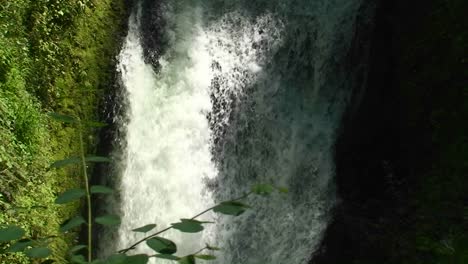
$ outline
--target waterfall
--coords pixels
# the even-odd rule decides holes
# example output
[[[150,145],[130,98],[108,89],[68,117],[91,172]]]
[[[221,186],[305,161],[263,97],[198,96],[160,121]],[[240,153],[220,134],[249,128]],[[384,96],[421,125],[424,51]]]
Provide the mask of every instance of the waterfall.
[[[114,250],[127,247],[144,236],[130,230],[154,222],[162,229],[182,218],[188,218],[218,202],[239,196],[256,183],[268,183],[286,187],[291,191],[286,195],[274,195],[269,198],[255,197],[247,201],[253,208],[239,218],[207,214],[203,219],[217,221],[200,234],[183,234],[173,230],[163,234],[179,245],[178,255],[194,253],[207,242],[225,248],[212,263],[227,264],[305,264],[320,241],[329,218],[330,209],[335,205],[333,146],[340,120],[350,96],[349,76],[346,71],[345,58],[350,47],[357,16],[363,0],[298,0],[292,1],[270,0],[231,1],[213,0],[205,1],[167,0],[158,2],[157,10],[144,9],[140,3],[129,20],[129,31],[119,57],[118,68],[126,94],[126,122],[122,121],[125,143],[119,161],[119,209],[123,221],[112,241]],[[143,12],[159,12],[157,17],[165,21],[162,32],[156,32],[164,47],[142,48],[146,37],[141,30]],[[145,244],[133,252],[153,253]],[[156,66],[145,60],[145,54],[152,54]],[[152,262],[167,263],[163,259]]]

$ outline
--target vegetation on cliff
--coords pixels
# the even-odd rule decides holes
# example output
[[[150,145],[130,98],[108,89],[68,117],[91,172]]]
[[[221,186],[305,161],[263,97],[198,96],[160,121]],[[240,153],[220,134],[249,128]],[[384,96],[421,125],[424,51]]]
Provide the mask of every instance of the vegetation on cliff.
[[[60,170],[51,170],[50,165],[52,161],[78,153],[79,149],[76,130],[62,124],[50,121],[47,112],[59,112],[81,117],[88,120],[96,119],[100,97],[113,81],[113,65],[126,15],[123,1],[101,0],[11,0],[0,3],[0,225],[16,224],[21,226],[27,231],[27,235],[34,238],[49,238],[55,259],[65,263],[66,250],[76,238],[76,234],[58,235],[58,226],[79,208],[79,203],[62,208],[53,204],[57,194],[65,190],[79,185],[81,180],[78,169]],[[0,264],[29,263],[29,260],[19,255],[0,255]],[[96,141],[94,136],[96,131],[88,130],[86,138],[88,151],[92,152]]]

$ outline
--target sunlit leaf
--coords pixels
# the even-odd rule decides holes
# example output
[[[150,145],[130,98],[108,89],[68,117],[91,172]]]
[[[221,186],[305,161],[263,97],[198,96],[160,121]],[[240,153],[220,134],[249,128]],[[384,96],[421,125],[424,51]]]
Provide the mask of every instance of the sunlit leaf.
[[[146,241],[147,245],[154,250],[159,253],[164,254],[173,254],[177,251],[177,247],[175,243],[167,239],[160,237],[154,237]]]
[[[144,226],[131,230],[135,232],[140,232],[145,233],[149,231],[150,231],[156,227],[156,224],[149,224]]]
[[[65,192],[56,198],[55,203],[58,204],[63,204],[71,202],[81,198],[82,196],[83,198],[86,194],[86,191],[82,189],[72,189],[65,191]]]
[[[201,254],[199,255],[195,255],[195,257],[200,259],[207,260],[212,260],[216,259],[216,257],[212,255]]]
[[[25,250],[25,253],[28,257],[33,258],[45,258],[49,256],[52,253],[51,250],[45,247],[36,247],[38,248],[33,248]]]
[[[56,161],[50,166],[53,168],[59,168],[64,167],[66,166],[80,163],[80,158],[76,157],[72,157],[65,159]]]
[[[272,193],[275,189],[272,185],[266,184],[259,184],[252,186],[252,187],[251,191],[256,194],[266,196]]]
[[[196,263],[195,258],[193,255],[189,255],[184,257],[183,257],[178,260],[179,263],[184,264],[194,264]]]
[[[226,201],[228,202],[223,202],[213,208],[213,211],[219,213],[228,215],[232,215],[236,216],[240,215],[246,211],[246,210],[249,206],[237,201]]]
[[[103,194],[109,194],[113,193],[114,190],[108,187],[99,185],[93,185],[95,186],[91,186],[90,191],[91,193],[96,194],[98,193]]]
[[[13,240],[20,239],[25,233],[25,232],[21,227],[15,226],[8,226],[8,227],[0,229],[0,242],[7,242]]]
[[[120,218],[118,216],[114,215],[103,215],[105,216],[96,217],[95,222],[100,224],[103,225],[112,226],[119,225],[121,222]]]
[[[76,123],[77,121],[74,117],[66,115],[55,113],[49,113],[49,116],[57,121],[63,122],[66,123]]]
[[[158,254],[154,255],[155,257],[163,259],[174,260],[176,261],[180,259],[179,257],[173,255],[165,254]]]
[[[61,225],[60,230],[61,232],[65,232],[69,230],[79,226],[86,223],[86,222],[83,217],[79,216],[77,216],[75,217],[70,219],[65,222]]]

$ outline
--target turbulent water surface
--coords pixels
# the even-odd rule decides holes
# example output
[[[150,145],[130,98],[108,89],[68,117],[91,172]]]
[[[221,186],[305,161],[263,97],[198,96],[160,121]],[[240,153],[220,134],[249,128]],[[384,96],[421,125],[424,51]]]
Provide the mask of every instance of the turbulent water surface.
[[[235,1],[209,0],[203,1],[168,0],[158,2],[157,7],[142,3],[137,4],[129,21],[129,32],[119,57],[118,67],[126,97],[126,115],[122,122],[124,135],[119,168],[120,209],[122,224],[113,239],[114,249],[125,248],[143,236],[129,230],[153,222],[163,229],[180,218],[190,217],[217,202],[239,196],[257,182],[269,183],[289,188],[289,194],[247,200],[253,209],[239,217],[220,217],[208,214],[201,219],[218,221],[199,234],[183,234],[173,231],[164,234],[180,245],[178,254],[182,256],[196,251],[207,242],[224,248],[214,263],[231,264],[306,264],[320,240],[331,209],[335,202],[333,146],[340,119],[350,95],[350,79],[344,61],[351,44],[357,17],[363,4],[361,0],[298,0],[292,1],[264,0]],[[165,22],[150,35],[141,29],[148,21],[142,20],[146,12],[157,12],[151,16]],[[145,244],[134,252],[152,252]],[[144,42],[149,38],[160,42]],[[141,43],[153,43],[153,47]]]

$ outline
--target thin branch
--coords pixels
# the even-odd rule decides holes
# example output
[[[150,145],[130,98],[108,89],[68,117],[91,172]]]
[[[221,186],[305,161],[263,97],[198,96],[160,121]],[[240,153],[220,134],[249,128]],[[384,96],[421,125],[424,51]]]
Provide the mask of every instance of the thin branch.
[[[118,253],[125,253],[131,250],[137,248],[135,247],[147,240],[160,234],[169,230],[173,228],[174,227],[170,226],[162,230],[147,236],[134,243],[134,244],[129,247],[125,249],[119,250]],[[196,215],[189,219],[195,219],[204,214],[212,210],[217,206],[220,204],[217,204],[207,209]],[[235,199],[229,201],[237,201],[245,198],[252,194],[252,192],[249,192]]]
[[[192,254],[193,255],[198,255],[196,254],[200,253],[206,249],[208,249],[208,248],[206,245],[205,247]]]

